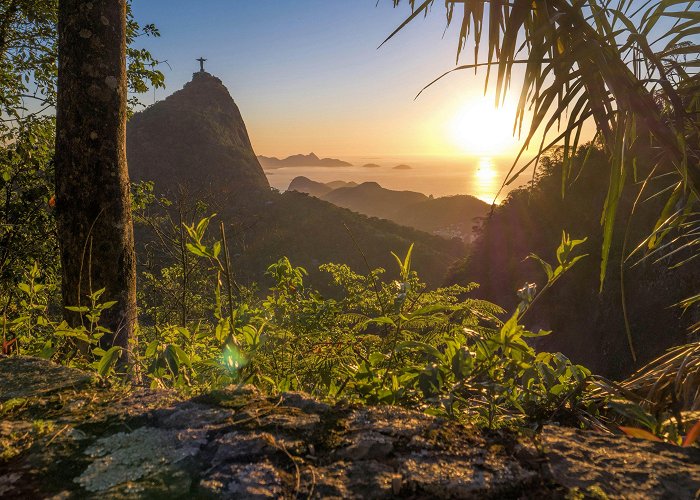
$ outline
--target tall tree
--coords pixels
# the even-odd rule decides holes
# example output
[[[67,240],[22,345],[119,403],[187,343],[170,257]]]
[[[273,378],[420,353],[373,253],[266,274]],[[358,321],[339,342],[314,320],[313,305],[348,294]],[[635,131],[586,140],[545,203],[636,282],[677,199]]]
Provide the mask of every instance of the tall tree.
[[[55,116],[44,111],[55,109],[56,99],[58,36],[57,30],[58,0],[0,0],[0,201],[0,312],[6,312],[16,306],[16,286],[25,279],[26,272],[36,261],[47,280],[52,281],[60,271],[55,214],[49,207],[49,201],[55,192],[54,174],[55,130]],[[139,95],[150,89],[164,87],[164,76],[158,69],[160,63],[146,50],[140,46],[144,37],[159,37],[159,31],[152,24],[140,25],[133,16],[127,0],[127,72],[130,110],[141,106]]]
[[[104,288],[103,301],[117,301],[115,305],[102,314],[102,325],[114,333],[102,337],[103,348],[114,345],[126,348],[136,325],[135,259],[126,153],[127,77],[126,70],[126,0],[60,0],[58,22],[59,44],[56,153],[55,157],[56,191],[56,207],[63,277],[62,286],[64,306],[85,305],[88,294]],[[69,323],[76,324],[82,320],[79,314],[67,312]]]

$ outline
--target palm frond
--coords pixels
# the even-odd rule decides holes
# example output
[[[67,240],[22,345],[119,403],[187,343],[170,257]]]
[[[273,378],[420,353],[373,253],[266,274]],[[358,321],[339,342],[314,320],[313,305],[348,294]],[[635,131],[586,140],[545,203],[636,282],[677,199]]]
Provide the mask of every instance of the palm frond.
[[[652,413],[659,413],[665,411],[693,411],[700,410],[700,342],[696,342],[676,347],[651,362],[636,372],[626,380],[618,384],[601,379],[596,382],[597,389],[592,392],[598,396],[613,396],[622,397],[637,402],[641,406]]]

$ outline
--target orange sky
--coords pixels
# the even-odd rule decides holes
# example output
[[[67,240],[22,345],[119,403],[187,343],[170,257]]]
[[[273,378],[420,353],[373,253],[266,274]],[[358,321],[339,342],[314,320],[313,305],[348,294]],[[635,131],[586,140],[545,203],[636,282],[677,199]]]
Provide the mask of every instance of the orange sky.
[[[162,38],[142,40],[157,58],[169,61],[164,70],[168,87],[144,98],[144,102],[160,99],[180,88],[198,67],[196,57],[207,57],[207,71],[221,78],[242,110],[256,153],[275,157],[315,151],[318,155],[336,157],[366,155],[401,156],[512,156],[519,145],[511,137],[514,111],[495,113],[491,98],[482,98],[484,72],[462,71],[446,77],[414,100],[417,93],[437,76],[455,66],[457,35],[456,26],[446,31],[444,10],[438,2],[428,18],[418,18],[378,51],[377,46],[411,13],[406,4],[394,10],[390,1],[362,0],[306,0],[302,2],[236,2],[209,0],[205,9],[195,2],[174,5],[164,0],[134,2],[135,14],[141,23],[155,23],[161,30]],[[461,64],[473,61],[473,50],[466,48]]]

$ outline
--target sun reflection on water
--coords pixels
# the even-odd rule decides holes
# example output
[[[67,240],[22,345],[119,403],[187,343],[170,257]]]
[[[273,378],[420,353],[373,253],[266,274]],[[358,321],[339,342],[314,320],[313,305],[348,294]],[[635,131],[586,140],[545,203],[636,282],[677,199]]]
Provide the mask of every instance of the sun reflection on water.
[[[500,186],[498,177],[498,173],[491,157],[481,157],[478,162],[478,165],[474,172],[473,176],[474,196],[488,203],[492,203],[497,193]]]

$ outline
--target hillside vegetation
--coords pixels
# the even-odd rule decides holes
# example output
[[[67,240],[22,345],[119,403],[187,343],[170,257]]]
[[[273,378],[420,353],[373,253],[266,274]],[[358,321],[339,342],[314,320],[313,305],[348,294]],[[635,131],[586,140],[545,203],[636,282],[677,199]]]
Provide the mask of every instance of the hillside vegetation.
[[[428,199],[425,194],[409,191],[396,191],[384,189],[377,182],[365,182],[355,187],[347,187],[334,190],[323,197],[328,202],[371,216],[386,218],[390,214],[392,215],[403,208]]]
[[[562,198],[562,157],[556,154],[545,158],[534,184],[511,192],[503,204],[483,224],[466,260],[453,270],[450,281],[456,283],[474,281],[480,283],[479,295],[510,308],[520,300],[515,292],[528,283],[536,283],[542,288],[544,278],[540,264],[527,257],[533,253],[545,257],[550,255],[563,229],[579,237],[587,237],[584,250],[588,255],[557,287],[555,292],[543,296],[527,317],[527,324],[559,333],[536,342],[540,348],[559,350],[598,372],[618,377],[626,375],[667,348],[693,340],[687,329],[700,320],[697,309],[685,311],[677,304],[693,294],[700,280],[700,266],[696,264],[673,268],[675,264],[683,261],[693,254],[687,249],[662,260],[655,256],[644,259],[644,251],[625,258],[653,229],[664,202],[650,194],[665,187],[666,181],[662,176],[646,185],[649,196],[642,196],[636,206],[640,184],[628,178],[621,198],[609,270],[601,294],[599,288],[602,236],[600,226],[600,213],[605,197],[609,161],[600,149],[588,151],[585,147],[576,158],[572,178]],[[637,174],[642,178],[651,168],[640,161]]]
[[[401,225],[449,238],[459,238],[466,242],[471,239],[475,225],[479,224],[479,219],[486,215],[490,208],[486,203],[472,196],[462,195],[434,198],[418,192],[392,190],[384,188],[375,182],[367,182],[357,185],[339,185],[335,183],[322,183],[313,181],[305,177],[297,177],[291,182],[288,190],[303,192],[358,213],[389,220]]]

